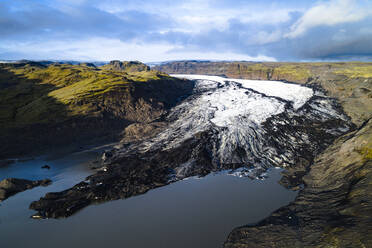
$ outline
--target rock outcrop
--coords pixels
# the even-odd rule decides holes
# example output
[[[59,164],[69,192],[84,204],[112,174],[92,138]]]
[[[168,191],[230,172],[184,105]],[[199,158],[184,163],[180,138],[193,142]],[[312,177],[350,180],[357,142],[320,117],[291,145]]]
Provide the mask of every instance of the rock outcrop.
[[[101,67],[102,68],[109,70],[121,71],[126,72],[137,72],[150,71],[150,67],[138,61],[124,61],[114,60],[109,63]]]
[[[4,201],[5,200],[11,196],[29,189],[31,189],[38,186],[46,186],[50,184],[51,184],[51,180],[47,179],[41,180],[32,181],[30,180],[13,178],[10,178],[0,181],[0,201]]]
[[[303,178],[304,188],[293,203],[276,211],[268,218],[255,225],[241,227],[233,230],[223,247],[229,248],[258,247],[256,248],[284,247],[372,247],[372,120],[368,120],[357,130],[343,136],[338,139],[320,155],[316,158],[310,170]]]

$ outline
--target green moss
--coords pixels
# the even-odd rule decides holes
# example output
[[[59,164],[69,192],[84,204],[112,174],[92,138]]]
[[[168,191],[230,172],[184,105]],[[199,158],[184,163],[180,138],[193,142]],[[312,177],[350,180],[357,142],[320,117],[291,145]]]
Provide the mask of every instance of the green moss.
[[[275,79],[284,79],[292,81],[307,81],[310,76],[311,78],[311,73],[309,69],[310,65],[305,63],[231,63],[229,71],[232,75],[249,76],[254,78]]]
[[[150,67],[138,61],[123,61],[113,60],[115,61],[111,61],[110,63],[100,67],[101,68],[107,70],[119,71],[131,73],[134,72],[141,72],[150,71]]]
[[[370,147],[363,147],[359,150],[360,154],[362,154],[364,160],[372,160],[372,148]]]
[[[273,73],[280,77],[286,78],[290,78],[291,80],[306,81],[311,75],[310,71],[307,67],[306,69],[306,64],[302,65],[300,64],[294,65],[288,64],[284,64],[280,66],[275,68]]]
[[[334,73],[340,75],[344,75],[351,78],[372,78],[372,65],[366,65],[362,66],[358,64],[352,64],[351,63],[350,68],[344,68],[336,70],[335,71]]]
[[[129,94],[129,88],[134,82],[141,83],[147,83],[161,79],[168,76],[156,71],[139,71],[129,72],[108,70],[80,65],[57,64],[46,67],[26,64],[26,65],[5,64],[0,66],[0,127],[22,127],[30,124],[62,121],[72,116],[81,115],[94,115],[97,111],[97,104],[102,101],[104,95],[110,92],[122,92],[122,94]]]
[[[264,64],[258,63],[254,63],[256,64],[240,65],[240,67],[242,72],[260,72],[264,71],[266,72],[269,68],[269,67],[262,65]]]
[[[338,236],[344,231],[344,228],[340,227],[329,227],[329,226],[325,228],[324,233],[322,237],[323,240],[326,245],[325,246],[322,244],[316,247],[336,248],[340,247],[340,240]]]
[[[258,63],[257,63],[250,65],[246,66],[246,70],[251,71],[258,71],[267,70],[268,68],[269,67],[262,65],[264,64]]]

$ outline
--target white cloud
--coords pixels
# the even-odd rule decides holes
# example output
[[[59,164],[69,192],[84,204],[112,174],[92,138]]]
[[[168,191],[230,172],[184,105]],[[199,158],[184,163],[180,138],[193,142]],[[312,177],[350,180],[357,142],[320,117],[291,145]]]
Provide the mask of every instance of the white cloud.
[[[371,12],[366,9],[363,9],[357,5],[355,0],[332,0],[328,2],[322,2],[318,4],[306,11],[302,17],[295,23],[290,27],[290,32],[284,36],[290,38],[295,38],[300,36],[306,33],[310,29],[319,26],[331,26],[344,23],[356,22],[361,20],[368,16]]]
[[[256,34],[255,35],[252,40],[253,44],[257,44],[261,45],[271,43],[278,41],[282,38],[282,32],[279,30],[277,30],[272,32],[260,31]]]
[[[153,1],[140,1],[140,5],[137,1],[131,1],[124,3],[120,1],[106,1],[98,2],[97,7],[102,10],[116,15],[129,10],[134,10],[143,11],[167,18],[171,20],[173,25],[171,31],[179,31],[189,33],[194,33],[203,32],[207,30],[216,29],[222,31],[228,28],[231,20],[238,20],[243,23],[252,23],[261,25],[268,24],[274,25],[289,21],[291,12],[300,10],[299,8],[291,7],[280,7],[268,5],[264,8],[256,6],[252,4],[244,4],[240,6],[231,5],[231,8],[222,8],[219,6],[215,6],[214,1],[208,0],[189,0],[185,1],[175,2],[175,4],[170,4],[166,1],[161,1],[155,4]]]
[[[250,61],[275,61],[277,60],[273,57],[265,56],[266,55],[251,56],[243,54],[240,54],[232,52],[225,52],[221,53],[217,52],[190,52],[186,51],[184,52],[173,52],[166,55],[164,60],[219,60],[223,61],[221,60]]]
[[[96,37],[90,39],[75,41],[58,41],[30,42],[4,43],[0,44],[0,50],[5,50],[9,52],[18,54],[20,57],[14,59],[35,59],[33,60],[50,59],[88,61],[108,61],[117,59],[122,60],[138,60],[144,62],[172,60],[197,59],[204,60],[237,60],[260,61],[275,61],[275,58],[261,55],[255,57],[237,53],[227,52],[220,53],[216,52],[208,52],[188,51],[182,47],[165,43],[161,44],[133,42],[124,42],[118,39],[112,39]]]
[[[4,43],[0,45],[0,50],[5,50],[9,52],[13,52],[22,56],[22,58],[33,59],[53,59],[68,60],[107,61],[115,59],[128,60],[139,60],[144,61],[153,60],[154,57],[161,56],[173,47],[168,45],[156,44],[127,43],[123,42],[118,39],[98,38],[99,37],[81,40],[61,41],[30,42]]]
[[[183,59],[238,60],[274,60],[273,57],[283,60],[323,57],[346,56],[356,54],[370,58],[371,47],[368,43],[371,39],[372,0],[337,0],[291,1],[267,1],[263,3],[242,0],[232,4],[227,0],[180,0],[173,4],[169,0],[36,0],[27,5],[8,0],[6,9],[0,8],[1,16],[3,20],[0,24],[0,57],[5,58],[100,60],[109,60],[113,59],[151,61]],[[325,31],[315,27],[327,27]],[[307,34],[310,39],[300,38]],[[342,48],[330,49],[337,46]],[[322,53],[316,51],[327,51]]]

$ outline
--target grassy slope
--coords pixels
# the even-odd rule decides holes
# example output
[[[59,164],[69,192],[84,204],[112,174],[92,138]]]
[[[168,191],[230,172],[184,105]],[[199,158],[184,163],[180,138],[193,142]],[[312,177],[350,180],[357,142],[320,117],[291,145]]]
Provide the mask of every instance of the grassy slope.
[[[119,129],[133,122],[148,122],[160,116],[184,91],[181,80],[172,78],[163,73],[157,71],[141,70],[146,67],[135,63],[132,69],[130,63],[126,71],[103,68],[98,68],[82,65],[55,64],[46,67],[36,63],[26,63],[24,64],[0,64],[0,141],[9,145],[0,147],[0,158],[3,150],[12,151],[19,149],[26,144],[32,144],[36,147],[42,143],[48,144],[60,141],[65,142],[72,141],[68,137],[73,138],[73,142],[79,139],[80,132],[84,132],[85,138],[92,136],[103,136],[111,130],[110,135],[114,135],[114,131],[120,135]],[[25,152],[30,148],[24,148]]]
[[[129,74],[125,72],[99,70],[91,67],[72,65],[52,65],[46,68],[38,66],[25,65],[17,68],[12,65],[5,66],[0,69],[4,72],[0,74],[0,83],[1,87],[0,96],[1,113],[0,126],[23,126],[38,123],[57,122],[62,121],[73,116],[84,115],[93,115],[97,112],[94,103],[101,101],[105,93],[116,91],[128,91],[132,82],[147,82],[153,80],[157,80],[166,76],[155,71],[141,72],[133,72]],[[6,84],[6,88],[1,86]]]
[[[137,71],[143,72],[150,71],[150,67],[138,61],[119,61],[115,60],[117,61],[112,61],[109,63],[100,67],[103,69],[108,70],[120,71],[129,73],[134,72],[139,72]]]

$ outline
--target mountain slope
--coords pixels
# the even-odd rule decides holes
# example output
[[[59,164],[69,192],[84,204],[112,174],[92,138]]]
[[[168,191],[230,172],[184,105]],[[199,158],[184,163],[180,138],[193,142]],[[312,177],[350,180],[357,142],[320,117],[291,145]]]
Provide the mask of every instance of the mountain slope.
[[[128,125],[132,123],[146,123],[158,118],[177,102],[179,97],[191,93],[192,85],[182,80],[172,78],[163,73],[148,70],[142,71],[134,70],[129,72],[112,70],[83,65],[53,64],[47,66],[34,62],[25,62],[27,63],[0,64],[0,141],[8,144],[0,148],[0,157],[26,154],[33,150],[38,150],[49,146],[91,142],[95,140],[111,140],[118,137],[121,131]],[[133,63],[137,68],[140,63]],[[131,65],[128,61],[128,69]]]
[[[237,228],[230,234],[225,244],[227,248],[254,247],[260,248],[275,247],[372,247],[372,136],[372,120],[370,120],[357,130],[341,137],[337,140],[316,159],[309,173],[303,178],[305,186],[293,203],[274,212],[270,217],[255,225]]]

